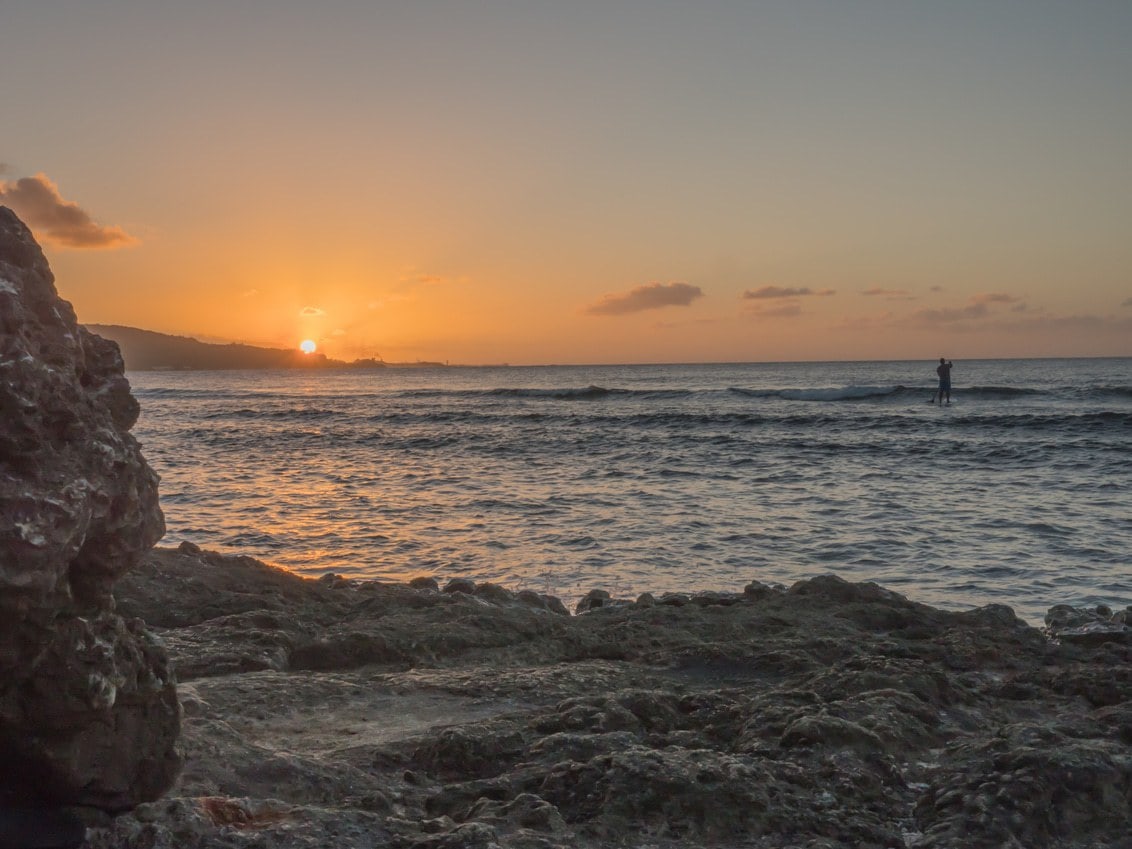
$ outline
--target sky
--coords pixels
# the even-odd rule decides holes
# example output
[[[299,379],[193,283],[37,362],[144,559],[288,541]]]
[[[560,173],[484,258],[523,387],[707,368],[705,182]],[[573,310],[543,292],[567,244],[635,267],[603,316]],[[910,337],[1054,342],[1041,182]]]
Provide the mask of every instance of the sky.
[[[86,323],[120,324],[203,339],[293,348],[310,338],[330,357],[518,364],[907,359],[1132,355],[1132,3],[1127,0],[599,0],[404,0],[194,0],[193,4],[100,0],[10,0],[0,7],[0,199],[32,228],[48,256],[60,291]]]

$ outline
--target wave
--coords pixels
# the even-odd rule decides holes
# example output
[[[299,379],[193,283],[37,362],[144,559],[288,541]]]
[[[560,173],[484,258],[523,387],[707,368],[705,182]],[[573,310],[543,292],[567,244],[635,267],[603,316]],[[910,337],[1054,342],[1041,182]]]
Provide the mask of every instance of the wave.
[[[589,400],[606,398],[612,396],[633,394],[632,390],[612,389],[594,385],[581,388],[499,388],[491,390],[487,390],[485,394],[492,396],[521,398],[538,400],[542,399],[565,400]]]
[[[866,386],[850,385],[840,387],[810,388],[749,389],[740,387],[730,387],[728,391],[741,396],[756,398],[776,398],[799,401],[832,401],[855,400],[874,398],[883,398],[914,393],[919,396],[923,390],[906,387],[901,385],[889,386]]]
[[[131,386],[131,393],[139,398],[196,399],[255,399],[281,397],[274,393],[259,391],[250,391],[186,388],[155,387],[150,388]]]
[[[479,398],[492,397],[515,398],[534,400],[596,400],[614,397],[639,398],[680,398],[699,394],[704,390],[678,389],[651,389],[647,390],[614,388],[591,385],[583,387],[503,387],[479,390],[415,389],[396,393],[400,398]]]
[[[1087,394],[1120,399],[1125,400],[1132,400],[1132,386],[1124,386],[1114,385],[1112,386],[1099,386],[1089,390]]]
[[[297,421],[348,417],[342,411],[332,409],[310,408],[263,408],[259,409],[243,408],[234,408],[203,413],[201,417],[206,420],[243,419]]]
[[[954,419],[949,423],[948,427],[972,428],[977,429],[990,427],[1051,429],[1064,428],[1070,433],[1079,432],[1086,428],[1106,428],[1115,425],[1118,429],[1132,427],[1132,413],[1113,411],[1096,411],[1076,413],[1008,415],[984,415],[975,417]]]
[[[1029,397],[1050,394],[1046,391],[1032,388],[1003,386],[974,386],[952,389],[956,395],[961,393],[966,396],[974,397],[992,400],[1002,400],[1014,398]]]

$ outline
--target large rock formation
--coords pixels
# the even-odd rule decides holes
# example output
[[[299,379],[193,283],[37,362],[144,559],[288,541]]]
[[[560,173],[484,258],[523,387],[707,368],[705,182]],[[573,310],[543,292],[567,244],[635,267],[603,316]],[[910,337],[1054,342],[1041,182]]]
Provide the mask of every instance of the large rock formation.
[[[1132,610],[1053,608],[1043,633],[998,604],[960,613],[933,609],[878,586],[819,576],[785,589],[753,581],[743,592],[645,595],[633,602],[593,592],[602,603],[572,617],[547,597],[464,580],[388,584],[339,578],[303,579],[245,557],[206,552],[184,542],[178,550],[156,548],[114,588],[118,602],[161,633],[180,674],[187,766],[168,796],[89,830],[89,849],[306,849],[331,845],[338,849],[608,849],[612,847],[747,849],[1132,849]]]
[[[114,612],[112,584],[139,561],[164,533],[155,477],[129,432],[138,415],[116,346],[79,326],[71,305],[58,297],[49,266],[30,232],[10,210],[0,206],[0,805],[88,805],[116,812],[156,798],[174,782],[181,763],[176,748],[180,722],[175,686],[164,651],[140,622],[128,622]]]

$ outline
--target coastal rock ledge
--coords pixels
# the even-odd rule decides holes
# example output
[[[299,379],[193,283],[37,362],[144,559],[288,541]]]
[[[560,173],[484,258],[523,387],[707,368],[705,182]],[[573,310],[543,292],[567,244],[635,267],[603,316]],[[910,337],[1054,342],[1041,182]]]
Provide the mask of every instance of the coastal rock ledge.
[[[642,596],[634,601],[592,592],[574,616],[547,595],[425,574],[406,584],[353,580],[331,574],[308,580],[246,557],[220,555],[184,542],[178,549],[157,548],[115,586],[120,612],[144,619],[161,636],[179,673],[187,765],[169,796],[88,830],[92,849],[391,847],[400,849],[595,849],[599,847],[810,849],[838,847],[1132,849],[1132,643],[1127,610],[1054,608],[1045,630],[1029,626],[1002,605],[952,613],[918,604],[876,585],[819,577],[787,588],[752,582],[741,592]]]
[[[140,622],[115,614],[111,587],[163,536],[164,524],[157,497],[157,480],[129,432],[138,415],[116,346],[80,328],[70,305],[58,297],[48,264],[30,232],[9,209],[0,206],[0,838],[25,827],[45,833],[60,824],[45,814],[38,826],[31,812],[49,806],[85,806],[115,813],[157,798],[172,785],[181,764],[176,747],[180,723],[176,689],[164,650]]]

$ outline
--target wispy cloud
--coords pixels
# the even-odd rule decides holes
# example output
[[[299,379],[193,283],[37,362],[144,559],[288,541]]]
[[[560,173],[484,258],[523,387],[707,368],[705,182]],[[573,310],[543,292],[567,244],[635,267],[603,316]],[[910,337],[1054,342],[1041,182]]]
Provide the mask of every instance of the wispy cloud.
[[[980,293],[973,295],[970,299],[971,303],[976,304],[1017,304],[1021,299],[1015,296],[1004,293]]]
[[[413,273],[404,274],[401,278],[402,282],[425,285],[437,285],[445,282],[445,278],[440,275],[424,273]]]
[[[308,306],[301,309],[299,315],[302,317],[316,317],[325,315],[325,312],[321,309],[316,307]]]
[[[673,321],[663,322],[659,321],[653,324],[653,327],[658,330],[670,330],[719,324],[720,320],[716,318],[701,318],[684,321]]]
[[[1053,334],[1073,331],[1099,334],[1120,333],[1126,338],[1128,333],[1132,333],[1132,317],[1126,317],[1087,315],[1045,315],[1015,319],[995,325],[1005,330],[1039,331]]]
[[[886,311],[873,315],[843,316],[829,325],[830,329],[837,330],[867,331],[871,332],[881,329],[889,328],[898,325],[895,319],[895,315],[890,311]]]
[[[910,317],[914,323],[922,325],[957,324],[985,318],[992,315],[996,306],[1011,306],[1011,312],[1024,312],[1027,308],[1020,297],[1004,293],[979,293],[970,297],[966,304],[957,307],[920,309],[912,313]]]
[[[462,285],[469,283],[469,278],[462,276],[452,276],[424,271],[414,265],[403,268],[395,286],[396,290],[405,293],[413,292],[423,288],[432,288],[441,286]]]
[[[751,300],[774,299],[791,298],[807,296],[829,296],[835,294],[835,290],[831,289],[814,290],[808,287],[801,287],[795,288],[770,285],[753,290],[747,290],[742,293],[741,298]]]
[[[796,317],[802,313],[801,305],[795,301],[788,301],[777,305],[759,307],[750,310],[750,314],[757,319]]]
[[[42,240],[62,247],[81,249],[108,249],[124,247],[137,243],[137,239],[118,227],[99,225],[84,209],[62,197],[56,185],[45,175],[41,173],[34,176],[0,182],[0,202],[9,205]]]
[[[703,296],[702,290],[697,286],[679,282],[667,284],[654,283],[636,287],[626,293],[605,295],[601,300],[584,308],[583,313],[591,315],[623,315],[670,306],[688,306],[695,300]]]
[[[891,300],[910,299],[914,297],[907,290],[899,289],[891,289],[880,287],[872,287],[861,292],[862,295],[873,297],[884,297]]]
[[[911,319],[918,324],[930,325],[949,324],[967,321],[984,317],[990,314],[990,310],[985,303],[971,303],[961,307],[951,308],[928,308],[915,311],[911,315]]]

